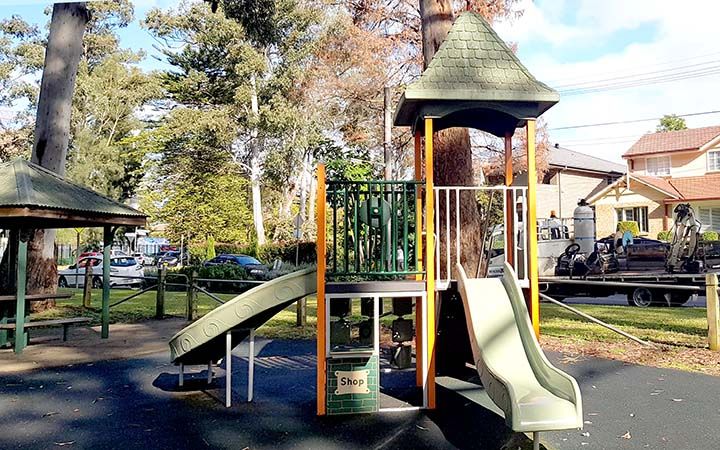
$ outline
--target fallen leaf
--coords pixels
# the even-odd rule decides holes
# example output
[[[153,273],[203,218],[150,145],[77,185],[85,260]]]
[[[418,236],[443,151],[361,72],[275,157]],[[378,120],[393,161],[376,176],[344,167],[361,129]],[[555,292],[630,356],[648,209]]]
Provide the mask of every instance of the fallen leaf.
[[[626,433],[620,436],[618,436],[619,438],[628,439],[628,440],[632,438],[631,434],[628,430]]]
[[[588,432],[582,432],[581,435],[585,437],[589,437],[590,435],[590,433]]]
[[[48,412],[44,414],[43,413],[42,417],[48,417],[52,416],[57,415],[60,413],[58,412]]]
[[[592,421],[587,420],[583,422],[586,424],[592,424]]]
[[[416,427],[419,429],[423,430],[427,430],[428,429],[416,424]]]
[[[67,446],[72,445],[76,442],[74,441],[68,441],[64,442],[55,442],[55,445],[60,446]]]
[[[677,402],[681,402],[684,400],[680,398],[673,398],[672,401]]]

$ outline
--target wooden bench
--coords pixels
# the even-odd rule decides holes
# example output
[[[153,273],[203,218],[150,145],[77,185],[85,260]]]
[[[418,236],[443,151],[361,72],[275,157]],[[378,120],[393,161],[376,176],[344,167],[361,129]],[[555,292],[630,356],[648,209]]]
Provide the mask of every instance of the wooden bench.
[[[67,341],[68,330],[70,326],[91,322],[92,318],[82,317],[75,317],[77,318],[56,319],[26,322],[24,326],[25,330],[35,328],[57,326],[63,326],[63,341]],[[0,323],[0,330],[10,330],[15,331],[15,323]]]

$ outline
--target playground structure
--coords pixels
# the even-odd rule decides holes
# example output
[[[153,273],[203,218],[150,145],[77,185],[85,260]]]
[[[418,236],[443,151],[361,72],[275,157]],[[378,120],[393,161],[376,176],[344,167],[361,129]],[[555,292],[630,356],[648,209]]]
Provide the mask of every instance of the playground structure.
[[[327,180],[324,164],[317,167],[317,281],[311,284],[308,273],[283,277],[245,293],[177,334],[170,343],[175,364],[206,363],[221,358],[224,335],[226,362],[229,366],[232,347],[284,306],[317,290],[317,415],[364,413],[402,409],[432,409],[436,408],[437,336],[444,323],[438,312],[459,297],[466,312],[467,323],[453,323],[448,327],[462,331],[458,342],[446,342],[444,350],[460,355],[448,360],[466,368],[461,348],[471,342],[477,370],[487,389],[472,385],[498,406],[508,425],[517,431],[532,432],[582,427],[581,402],[576,382],[547,363],[536,341],[539,333],[536,203],[535,119],[559,100],[557,93],[534,78],[484,20],[475,12],[460,15],[430,64],[418,80],[408,86],[395,112],[395,126],[411,126],[414,137],[414,179],[407,181],[386,180],[358,181]],[[471,186],[434,186],[433,133],[452,127],[475,128],[505,139],[505,186],[491,188]],[[465,279],[461,242],[469,236],[460,228],[464,220],[461,202],[475,201],[475,194],[482,189],[503,199],[506,272],[503,279]],[[381,377],[393,368],[384,367],[379,343],[386,300],[392,299],[392,327],[393,353],[390,365],[403,370],[412,367],[410,342],[415,341],[415,400],[398,407],[383,407],[381,400]],[[528,187],[512,187],[512,135],[520,127],[525,127]],[[490,326],[503,339],[494,341],[488,330]],[[460,278],[460,297],[455,286]],[[404,318],[414,314],[415,323]]]

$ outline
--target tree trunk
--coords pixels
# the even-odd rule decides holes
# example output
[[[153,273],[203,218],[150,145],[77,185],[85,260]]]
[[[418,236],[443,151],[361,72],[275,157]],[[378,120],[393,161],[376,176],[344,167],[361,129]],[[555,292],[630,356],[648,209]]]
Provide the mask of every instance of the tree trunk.
[[[469,131],[463,128],[452,128],[437,132],[434,136],[434,185],[439,186],[476,186],[473,168]],[[453,23],[452,5],[450,0],[420,0],[420,9],[424,67],[426,68],[448,33]],[[483,237],[481,216],[473,192],[468,191],[462,193],[460,200],[461,262],[468,273],[475,274],[481,261],[480,246]],[[455,224],[455,200],[452,194],[448,206],[444,197],[436,199],[435,206],[439,210],[440,230],[444,230],[445,224],[446,208],[450,207],[450,248],[453,253],[456,233]],[[438,236],[441,262],[439,277],[446,277],[445,259],[447,246],[445,233],[441,232]]]
[[[64,177],[69,138],[72,101],[77,71],[83,48],[83,36],[89,16],[85,3],[63,3],[54,5],[46,51],[37,112],[34,144],[31,161]],[[54,257],[55,230],[51,229],[44,230],[40,229],[34,232],[28,247],[28,283],[27,290],[28,294],[45,293],[55,293],[57,289],[57,268]],[[32,302],[33,311],[46,309],[55,305],[54,299],[40,302]]]
[[[262,172],[260,160],[260,147],[258,141],[258,135],[257,124],[255,124],[251,133],[251,153],[250,163],[253,218],[257,241],[257,245],[264,245],[266,241],[262,208],[262,203],[261,188],[260,184]],[[259,105],[255,77],[251,76],[251,83],[252,90],[251,97],[251,108],[254,120],[257,120],[259,113]]]

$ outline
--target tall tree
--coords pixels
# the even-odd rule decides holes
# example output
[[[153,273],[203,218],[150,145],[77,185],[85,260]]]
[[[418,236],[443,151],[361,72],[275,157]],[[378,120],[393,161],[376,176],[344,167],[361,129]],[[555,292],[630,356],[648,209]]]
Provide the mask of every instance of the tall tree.
[[[663,116],[660,120],[656,128],[656,132],[678,131],[687,129],[687,127],[685,119],[674,114],[669,114]]]
[[[47,44],[36,119],[32,161],[64,177],[69,139],[72,99],[77,71],[83,49],[83,37],[89,16],[85,3],[65,3],[54,5]],[[28,246],[28,293],[56,292],[57,287],[57,268],[54,258],[54,230],[36,229]],[[32,305],[40,310],[54,305],[54,300],[49,300],[43,304],[36,302]]]

